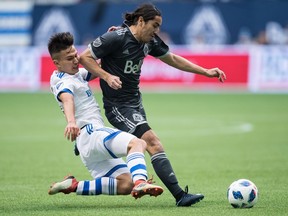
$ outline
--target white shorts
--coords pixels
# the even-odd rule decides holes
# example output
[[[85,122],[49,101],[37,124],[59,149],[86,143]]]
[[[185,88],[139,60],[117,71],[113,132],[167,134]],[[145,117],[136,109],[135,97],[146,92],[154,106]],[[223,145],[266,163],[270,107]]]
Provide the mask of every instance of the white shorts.
[[[92,124],[88,124],[82,129],[80,134],[76,141],[78,150],[79,150],[81,159],[82,161],[89,171],[94,179],[100,177],[116,177],[121,174],[126,173],[130,173],[128,168],[125,162],[121,157],[127,156],[127,147],[129,143],[135,136],[131,134],[111,128],[106,127],[102,128],[95,128]]]

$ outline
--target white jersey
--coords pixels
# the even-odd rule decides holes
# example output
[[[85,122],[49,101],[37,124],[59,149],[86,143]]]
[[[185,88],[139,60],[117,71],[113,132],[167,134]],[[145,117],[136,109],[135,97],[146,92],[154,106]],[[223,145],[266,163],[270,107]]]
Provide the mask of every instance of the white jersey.
[[[50,84],[51,90],[55,97],[62,111],[64,111],[63,104],[59,98],[59,95],[64,92],[71,93],[74,97],[75,115],[77,126],[81,128],[88,124],[92,124],[98,128],[104,127],[104,123],[103,119],[101,115],[99,106],[95,99],[91,90],[88,84],[91,74],[87,70],[83,68],[79,68],[79,72],[74,75],[72,75],[62,72],[54,71],[50,79]]]
[[[77,148],[80,153],[81,160],[87,168],[94,179],[99,178],[104,176],[116,178],[118,176],[124,173],[129,173],[127,166],[123,159],[121,157],[127,156],[127,150],[129,142],[135,137],[134,135],[120,131],[117,129],[105,127],[104,122],[101,115],[99,106],[94,97],[88,84],[91,74],[83,68],[80,68],[78,73],[74,75],[70,75],[66,73],[55,71],[53,73],[50,80],[51,90],[63,112],[63,104],[59,99],[59,95],[64,92],[71,93],[74,97],[75,114],[77,126],[81,128],[81,134],[76,138]]]

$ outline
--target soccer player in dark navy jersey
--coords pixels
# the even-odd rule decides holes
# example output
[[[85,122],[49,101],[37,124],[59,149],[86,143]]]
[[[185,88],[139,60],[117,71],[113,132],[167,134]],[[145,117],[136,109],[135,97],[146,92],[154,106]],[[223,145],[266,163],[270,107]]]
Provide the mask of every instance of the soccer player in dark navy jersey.
[[[110,123],[115,127],[133,134],[147,142],[147,150],[150,154],[153,167],[159,177],[175,198],[177,206],[190,206],[198,202],[205,197],[201,194],[189,194],[187,185],[183,191],[179,184],[169,160],[166,155],[162,143],[158,137],[148,124],[140,93],[139,87],[141,68],[144,58],[148,55],[154,56],[163,62],[171,66],[183,71],[199,74],[209,77],[214,77],[218,78],[220,82],[224,82],[226,76],[224,72],[217,68],[207,69],[197,65],[180,56],[169,51],[169,47],[156,35],[162,23],[161,13],[153,4],[143,4],[133,12],[125,14],[125,20],[122,27],[118,28],[114,31],[110,31],[95,39],[81,55],[80,60],[81,64],[91,73],[97,75],[101,78],[100,83],[103,94],[103,98],[105,114]],[[101,59],[101,66],[97,63],[97,59]]]
[[[141,67],[144,59],[148,54],[158,58],[166,54],[169,50],[168,46],[156,35],[152,39],[149,43],[139,43],[127,26],[105,34],[98,38],[91,44],[88,46],[90,47],[92,56],[96,59],[101,59],[101,65],[104,70],[116,76],[120,77],[122,84],[122,88],[115,90],[110,87],[104,80],[100,80],[101,87],[103,91],[105,105],[106,104],[110,106],[117,105],[124,105],[139,106],[141,102],[141,95],[139,89]]]

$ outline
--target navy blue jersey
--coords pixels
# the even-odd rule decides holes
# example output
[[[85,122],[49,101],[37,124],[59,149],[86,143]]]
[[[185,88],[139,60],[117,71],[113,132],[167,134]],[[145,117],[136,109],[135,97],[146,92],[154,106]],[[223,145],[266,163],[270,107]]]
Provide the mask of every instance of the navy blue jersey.
[[[89,45],[92,55],[97,59],[101,59],[101,67],[109,73],[119,77],[122,82],[122,88],[118,90],[112,89],[104,80],[100,80],[100,84],[103,94],[103,101],[105,105],[114,105],[119,104],[129,106],[136,106],[140,104],[141,100],[141,95],[139,87],[141,68],[144,58],[148,55],[156,57],[160,57],[168,53],[169,48],[157,35],[148,43],[139,43],[130,31],[129,27],[124,27],[112,32],[108,32],[99,37]]]

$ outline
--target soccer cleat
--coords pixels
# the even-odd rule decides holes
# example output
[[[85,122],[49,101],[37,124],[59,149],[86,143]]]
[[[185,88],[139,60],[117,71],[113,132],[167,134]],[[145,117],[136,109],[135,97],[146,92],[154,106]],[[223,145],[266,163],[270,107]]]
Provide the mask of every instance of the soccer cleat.
[[[49,190],[48,193],[49,195],[53,195],[57,193],[61,192],[65,194],[68,194],[72,192],[75,192],[77,188],[78,184],[78,182],[74,176],[68,175],[70,176],[66,176],[63,181],[59,182],[57,182],[51,185]]]
[[[176,201],[176,205],[179,207],[184,206],[190,206],[196,203],[202,201],[200,200],[204,199],[204,195],[200,194],[189,194],[188,191],[188,186],[186,186],[185,189],[185,195],[184,193],[182,197],[177,203]]]
[[[137,184],[137,182],[133,188],[131,194],[135,199],[140,198],[145,195],[148,195],[157,197],[157,196],[162,194],[163,192],[163,188],[159,186],[152,184],[152,179],[151,179],[147,181],[142,181]]]

